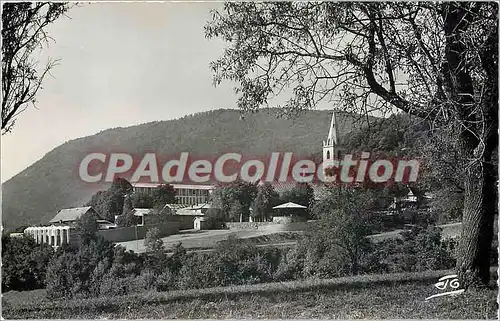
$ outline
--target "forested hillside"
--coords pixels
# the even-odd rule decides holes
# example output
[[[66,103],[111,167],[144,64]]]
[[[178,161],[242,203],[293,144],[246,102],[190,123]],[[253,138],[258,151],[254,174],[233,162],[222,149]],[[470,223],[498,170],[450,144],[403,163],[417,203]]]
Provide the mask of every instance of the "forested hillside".
[[[264,109],[259,112],[241,117],[239,111],[222,109],[192,115],[174,120],[154,122],[131,127],[110,129],[91,136],[76,139],[61,145],[48,153],[41,159],[8,181],[3,186],[3,225],[8,228],[47,222],[62,208],[82,205],[88,201],[93,193],[101,189],[107,189],[108,185],[83,184],[78,176],[78,167],[83,157],[92,152],[123,152],[137,154],[154,151],[158,154],[167,155],[183,152],[208,156],[230,151],[238,152],[257,156],[266,155],[271,152],[293,152],[307,155],[321,152],[322,144],[328,133],[331,117],[331,111],[327,110],[308,111],[293,119],[277,117],[276,110]],[[337,117],[341,136],[347,134],[355,127],[360,127],[364,118],[354,115],[340,113]]]

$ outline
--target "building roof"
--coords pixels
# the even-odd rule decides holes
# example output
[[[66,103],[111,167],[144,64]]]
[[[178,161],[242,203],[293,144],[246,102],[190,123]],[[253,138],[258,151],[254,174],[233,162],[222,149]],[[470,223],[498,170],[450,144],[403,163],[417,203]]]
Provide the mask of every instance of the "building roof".
[[[182,204],[165,204],[165,207],[164,205],[163,209],[168,208],[175,211],[176,210],[188,207],[188,205]]]
[[[208,203],[201,203],[203,204],[194,205],[186,209],[192,209],[194,210],[207,208],[206,209],[212,208],[212,204]]]
[[[133,211],[135,216],[141,216],[148,215],[151,211],[151,209],[139,208],[135,208],[131,211]]]
[[[289,202],[273,207],[273,209],[277,209],[294,208],[299,208],[304,209],[308,207],[306,206],[300,205],[292,202]]]
[[[70,222],[75,221],[90,210],[92,209],[91,205],[86,207],[80,207],[64,209],[60,210],[55,217],[50,220],[49,223],[66,222]]]
[[[98,219],[97,222],[97,223],[102,224],[109,224],[113,225],[115,224],[107,220],[102,219]]]

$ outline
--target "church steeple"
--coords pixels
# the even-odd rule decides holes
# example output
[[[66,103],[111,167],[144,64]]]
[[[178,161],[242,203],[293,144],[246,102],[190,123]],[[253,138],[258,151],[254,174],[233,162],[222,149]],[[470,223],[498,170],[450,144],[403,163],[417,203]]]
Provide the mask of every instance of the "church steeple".
[[[333,111],[331,121],[330,128],[326,143],[328,145],[337,145],[338,143],[337,139],[338,135],[337,126],[336,114],[335,111]]]
[[[333,110],[330,126],[329,132],[326,140],[323,141],[323,161],[335,159],[338,156],[336,152],[338,143],[338,126],[336,116],[336,112],[334,111]]]

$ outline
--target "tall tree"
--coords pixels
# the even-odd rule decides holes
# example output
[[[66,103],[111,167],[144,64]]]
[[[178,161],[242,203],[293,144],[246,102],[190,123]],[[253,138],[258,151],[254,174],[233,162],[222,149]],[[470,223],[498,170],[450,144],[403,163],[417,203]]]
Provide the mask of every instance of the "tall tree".
[[[381,113],[399,111],[430,121],[435,129],[451,128],[459,150],[460,171],[456,174],[463,177],[464,189],[463,229],[457,263],[457,271],[464,286],[489,283],[489,256],[493,234],[496,183],[491,158],[498,145],[498,4],[493,2],[434,2],[430,3],[360,2],[355,3],[339,2],[246,2],[242,3],[226,3],[223,9],[213,12],[212,20],[206,25],[206,37],[211,38],[218,37],[229,43],[222,57],[211,64],[215,84],[229,80],[237,83],[238,106],[244,110],[255,110],[266,104],[278,93],[289,94],[290,98],[282,107],[285,112],[296,112],[314,107],[321,100],[330,99],[342,109],[368,114],[372,110]]]
[[[75,227],[78,232],[79,236],[79,242],[85,244],[95,239],[97,234],[98,228],[98,224],[97,220],[99,219],[98,215],[92,211],[84,214],[75,221]]]
[[[2,125],[1,129],[3,134],[11,131],[18,115],[24,111],[29,103],[36,103],[36,95],[39,90],[45,77],[58,62],[53,60],[40,70],[35,54],[35,50],[42,48],[52,39],[47,33],[46,28],[70,9],[68,3],[33,2],[7,2],[2,7]]]
[[[52,247],[45,243],[37,244],[33,238],[25,235],[21,237],[16,237],[2,236],[2,291],[14,290],[16,291],[31,290],[45,287],[45,277],[48,264],[54,252]]]
[[[105,191],[99,191],[93,195],[91,199],[87,204],[87,206],[92,206],[100,216],[110,221],[114,221],[116,216],[122,215],[125,198],[133,192],[133,188],[131,184],[125,179],[121,178],[116,178],[109,189]]]
[[[252,211],[251,213],[252,217],[258,220],[267,221],[271,215],[274,206],[278,205],[279,201],[279,195],[272,186],[269,182],[265,182],[265,183],[257,187],[258,192],[256,197],[252,203]]]
[[[133,210],[134,208],[131,196],[127,195],[125,197],[122,214],[116,218],[118,219],[114,221],[116,222],[116,224],[121,227],[129,227],[135,225],[137,222],[137,218],[134,214]]]
[[[234,182],[219,185],[213,192],[214,206],[218,209],[220,209],[221,215],[227,219],[225,220],[239,220],[241,213],[241,218],[245,220],[249,217],[251,204],[257,195],[257,185],[253,183],[245,182],[241,180],[237,180]],[[237,209],[240,213],[237,214],[238,217],[234,217]]]
[[[134,192],[131,197],[132,204],[134,208],[153,208],[155,204],[152,196],[146,193]]]
[[[315,206],[314,210],[316,210],[318,219],[314,228],[307,231],[305,236],[307,241],[308,250],[315,252],[323,252],[323,256],[328,253],[331,253],[330,259],[340,266],[339,268],[351,274],[358,274],[360,271],[360,262],[364,254],[370,252],[370,241],[366,238],[377,226],[373,211],[368,210],[373,207],[375,200],[372,193],[365,193],[360,189],[351,188],[343,190],[341,195],[334,190],[330,190],[328,196]]]
[[[162,207],[166,205],[167,204],[172,204],[176,203],[176,192],[173,186],[169,184],[164,184],[157,186],[153,191],[152,196],[154,207]]]
[[[291,202],[308,207],[304,210],[300,209],[287,209],[287,212],[303,217],[306,219],[310,217],[310,208],[312,208],[314,201],[314,191],[311,186],[307,183],[298,183],[290,190],[284,191],[280,197],[280,201],[284,203],[287,202]]]

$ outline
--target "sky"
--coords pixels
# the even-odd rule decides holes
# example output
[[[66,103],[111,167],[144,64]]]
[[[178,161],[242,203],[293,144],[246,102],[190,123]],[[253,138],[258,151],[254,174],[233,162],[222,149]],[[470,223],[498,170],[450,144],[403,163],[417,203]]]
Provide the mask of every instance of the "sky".
[[[226,44],[218,39],[206,40],[203,27],[211,18],[210,9],[222,8],[222,2],[176,2],[158,3],[105,2],[81,4],[68,12],[68,17],[59,18],[45,30],[55,40],[38,56],[42,65],[50,59],[60,59],[59,63],[45,79],[37,96],[37,108],[30,106],[18,117],[12,133],[1,136],[1,179],[3,183],[43,157],[47,153],[67,141],[94,134],[110,128],[131,126],[154,121],[174,119],[194,113],[217,109],[237,107],[232,83],[224,83],[214,88],[209,63],[221,56]],[[332,108],[326,104],[317,109]]]
[[[43,157],[48,152],[67,141],[81,137],[92,135],[109,128],[130,126],[153,121],[173,119],[197,112],[223,108],[235,108],[236,100],[231,84],[223,84],[215,89],[208,63],[221,55],[225,44],[219,40],[207,40],[204,35],[203,25],[210,19],[210,9],[220,7],[221,3],[102,3],[82,4],[68,12],[69,18],[62,17],[46,29],[54,40],[41,54],[41,63],[46,62],[48,58],[61,59],[59,64],[44,81],[43,88],[37,95],[37,108],[30,107],[20,115],[12,133],[1,136],[1,175],[2,183]]]

